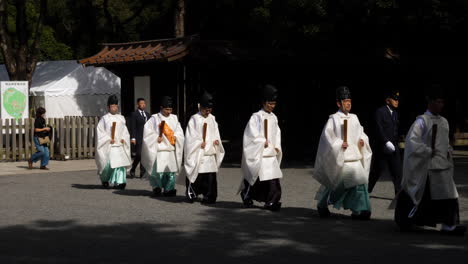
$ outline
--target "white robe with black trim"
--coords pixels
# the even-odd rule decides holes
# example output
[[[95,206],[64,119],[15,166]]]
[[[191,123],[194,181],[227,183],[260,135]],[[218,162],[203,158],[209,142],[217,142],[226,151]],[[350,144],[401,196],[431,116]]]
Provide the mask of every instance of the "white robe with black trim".
[[[402,189],[409,195],[416,206],[419,205],[424,193],[426,182],[429,176],[431,199],[436,200],[451,199],[458,198],[458,193],[453,179],[454,169],[452,154],[452,149],[449,143],[449,125],[446,119],[439,115],[434,115],[427,111],[426,113],[418,117],[408,132],[405,142],[405,149],[403,166]],[[432,158],[432,128],[434,124],[437,125],[437,129],[435,149],[435,154]]]
[[[283,175],[280,166],[282,158],[281,137],[281,132],[278,123],[278,119],[274,113],[268,113],[264,110],[260,110],[252,115],[244,131],[243,140],[243,151],[241,167],[244,179],[248,181],[250,185],[254,185],[258,177],[262,181],[274,179],[280,179]],[[264,133],[264,120],[268,119],[268,148],[264,147],[266,140]]]
[[[185,139],[184,152],[185,152],[184,165],[186,176],[192,184],[195,182],[199,173],[205,173],[218,172],[218,168],[220,167],[225,154],[225,152],[221,140],[218,125],[213,115],[209,114],[207,118],[203,117],[199,112],[190,118],[186,131]],[[206,137],[205,139],[206,145],[204,149],[200,147],[203,142],[203,127],[206,122],[207,126]],[[218,140],[219,145],[214,144],[214,140]]]

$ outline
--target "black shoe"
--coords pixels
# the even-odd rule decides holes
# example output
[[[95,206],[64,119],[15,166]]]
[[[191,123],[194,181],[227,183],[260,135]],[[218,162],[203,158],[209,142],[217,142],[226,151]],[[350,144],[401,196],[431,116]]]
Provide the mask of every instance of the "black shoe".
[[[318,206],[317,209],[317,210],[319,214],[320,218],[326,218],[331,216],[331,212],[329,211],[328,207],[324,207],[324,208]]]
[[[356,215],[357,214],[352,214],[351,217],[353,220],[370,220],[371,214],[371,212],[369,211],[361,211],[360,214]]]
[[[267,203],[264,205],[264,209],[266,209],[272,211],[279,211],[281,208],[281,203],[279,202],[275,202],[277,203]]]
[[[107,189],[109,187],[109,183],[107,182],[102,182],[102,186]]]
[[[201,200],[202,205],[203,204],[214,204],[216,203],[216,199],[213,199],[205,197]]]
[[[156,196],[160,196],[162,191],[161,188],[157,187],[153,189],[153,195]]]
[[[186,197],[185,202],[188,203],[194,203],[194,199],[189,197]]]
[[[461,225],[457,225],[454,230],[450,231],[446,230],[441,230],[441,233],[445,235],[458,236],[464,236],[464,235],[466,231],[466,226]]]
[[[168,191],[166,193],[166,190],[163,194],[163,196],[168,197],[172,197],[176,196],[176,191],[177,193],[176,189]]]
[[[118,184],[117,187],[118,189],[123,190],[126,188],[126,183],[121,183],[123,184]]]
[[[131,170],[130,173],[129,178],[135,178],[135,171]]]
[[[247,199],[243,199],[243,204],[245,208],[249,208],[253,207],[254,202],[253,201],[252,199],[248,198]]]
[[[243,204],[245,208],[249,208],[253,207],[254,202],[253,201],[250,196],[244,194],[244,192],[243,190],[240,194],[241,198],[243,202]]]

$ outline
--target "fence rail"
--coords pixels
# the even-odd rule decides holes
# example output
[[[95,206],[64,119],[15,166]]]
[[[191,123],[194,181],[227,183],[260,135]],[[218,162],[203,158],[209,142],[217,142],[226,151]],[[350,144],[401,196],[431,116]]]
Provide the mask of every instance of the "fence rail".
[[[46,123],[52,127],[53,131],[49,147],[51,159],[65,160],[66,159],[77,159],[94,158],[95,152],[95,137],[98,117],[66,117],[64,118],[50,118],[46,119]],[[27,119],[0,119],[0,162],[11,161],[28,160],[36,150],[33,142],[34,130],[34,117]]]

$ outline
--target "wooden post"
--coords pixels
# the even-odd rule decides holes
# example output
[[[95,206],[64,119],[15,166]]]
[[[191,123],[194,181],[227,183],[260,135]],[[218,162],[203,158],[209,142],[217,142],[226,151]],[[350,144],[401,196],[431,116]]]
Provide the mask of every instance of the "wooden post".
[[[18,160],[23,160],[24,158],[23,138],[24,137],[23,128],[23,120],[21,117],[18,121],[18,132],[19,130],[18,137]]]
[[[59,131],[59,153],[61,157],[61,159],[64,159],[66,153],[65,152],[65,138],[64,123],[64,119],[63,118],[59,119],[59,128],[56,130]]]
[[[66,157],[67,155],[69,159],[71,158],[70,147],[71,147],[70,130],[71,130],[70,125],[70,117],[65,117],[65,131],[66,135],[65,139]]]
[[[76,117],[71,117],[71,149],[72,153],[71,157],[72,159],[76,159],[77,157],[77,151],[76,144],[77,140],[76,135]]]
[[[0,161],[4,159],[4,153],[3,140],[3,136],[7,134],[3,132],[3,122],[1,118],[0,119]]]
[[[35,153],[36,151],[36,147],[34,141],[34,132],[35,128],[34,127],[35,120],[36,119],[32,118],[30,120],[31,129],[30,127],[31,134],[30,137],[31,147],[30,145],[31,149],[31,155]]]
[[[53,158],[55,157],[55,139],[57,136],[56,124],[55,120],[57,119],[53,118],[49,118],[48,121],[48,123],[51,127],[52,136],[50,138],[50,147],[49,149],[50,153],[50,157]]]
[[[94,157],[96,153],[96,149],[97,131],[96,133],[98,123],[99,121],[98,117],[95,117],[91,120],[93,120],[93,124],[91,128],[90,126],[90,130],[92,133],[92,137],[94,140],[92,142],[92,156]]]
[[[90,158],[89,152],[88,151],[88,143],[89,139],[88,134],[88,123],[89,117],[84,117],[83,120],[83,156],[86,158]]]
[[[346,142],[347,142],[348,128],[348,120],[346,119],[344,120],[343,131],[343,141]]]
[[[11,119],[11,124],[12,130],[11,128],[12,146],[12,161],[16,161],[17,159],[17,139],[16,141],[17,132],[16,119]]]
[[[82,117],[77,117],[77,148],[78,156],[77,154],[78,159],[81,159],[82,157]]]
[[[6,150],[6,156],[5,160],[9,161],[10,159],[10,125],[10,119],[5,119],[5,132],[6,138],[5,142]]]
[[[30,138],[30,128],[29,123],[30,125],[30,119],[28,118],[24,120],[25,122],[24,126],[25,134],[24,139],[25,155],[25,159],[29,159],[30,157],[30,146],[29,144],[31,143]]]

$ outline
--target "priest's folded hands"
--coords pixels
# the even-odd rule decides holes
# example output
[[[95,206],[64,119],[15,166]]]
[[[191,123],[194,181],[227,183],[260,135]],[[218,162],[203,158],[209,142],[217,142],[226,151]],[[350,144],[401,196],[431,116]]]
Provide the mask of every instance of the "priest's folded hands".
[[[363,147],[364,146],[364,142],[361,138],[359,141],[359,147]]]
[[[110,142],[110,144],[114,144],[115,142],[115,140],[111,139]],[[124,139],[121,139],[120,143],[121,142],[123,145],[125,143]]]
[[[206,145],[206,142],[203,142],[201,145],[201,149],[205,149]],[[214,140],[216,141],[213,141],[213,145],[219,145],[219,141],[218,140]]]
[[[347,142],[343,142],[342,144],[342,148],[345,149],[349,148],[348,147],[348,143]]]

